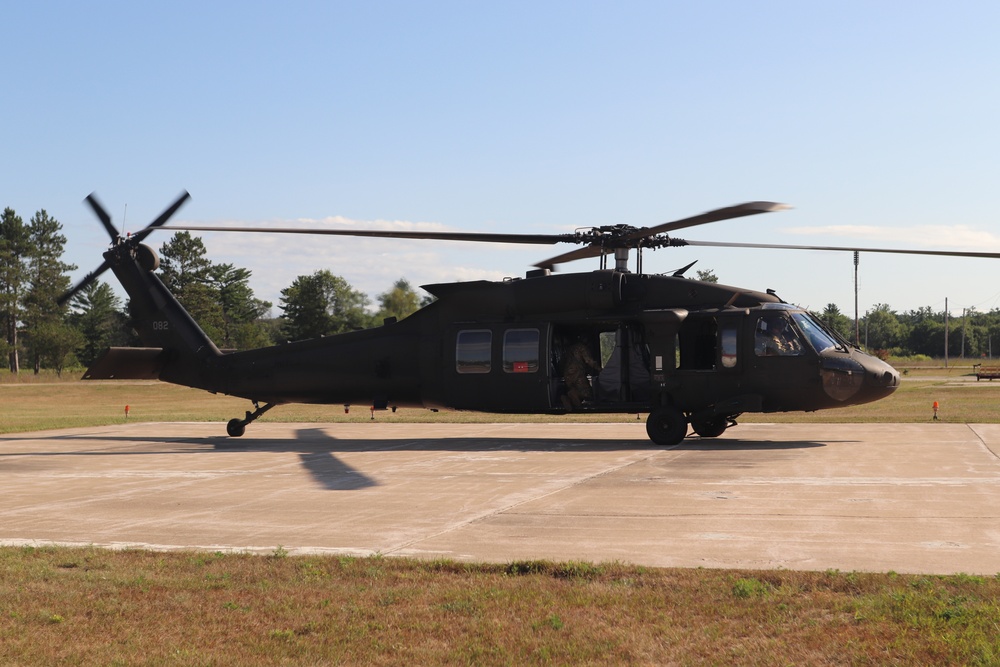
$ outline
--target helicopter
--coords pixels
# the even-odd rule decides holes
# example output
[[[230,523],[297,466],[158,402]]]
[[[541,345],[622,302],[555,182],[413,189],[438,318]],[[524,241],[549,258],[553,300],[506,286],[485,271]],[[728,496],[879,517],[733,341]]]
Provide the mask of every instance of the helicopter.
[[[691,279],[683,274],[693,263],[668,275],[642,273],[642,250],[684,246],[726,246],[1000,257],[1000,254],[702,242],[679,239],[670,234],[683,228],[789,208],[782,204],[760,201],[731,206],[651,227],[612,225],[564,234],[528,234],[248,228],[164,225],[191,196],[185,191],[159,217],[139,232],[122,237],[93,193],[85,199],[112,239],[101,264],[59,299],[62,304],[109,268],[127,293],[133,322],[144,348],[109,347],[86,372],[83,379],[153,379],[250,400],[254,409],[227,422],[227,435],[240,438],[251,423],[276,406],[289,403],[371,406],[372,411],[405,407],[541,414],[594,413],[647,413],[646,432],[654,444],[671,448],[692,432],[706,439],[721,436],[742,414],[818,410],[862,404],[885,398],[899,388],[900,375],[893,367],[852,344],[807,311],[781,300],[773,290],[763,292]],[[221,352],[157,276],[158,256],[144,239],[158,229],[343,235],[387,238],[540,244],[572,243],[582,246],[536,264],[523,278],[423,285],[437,299],[408,317],[368,329],[237,352]],[[600,258],[600,267],[588,273],[553,273],[556,265],[585,258]],[[637,271],[628,270],[631,250],[637,253]]]

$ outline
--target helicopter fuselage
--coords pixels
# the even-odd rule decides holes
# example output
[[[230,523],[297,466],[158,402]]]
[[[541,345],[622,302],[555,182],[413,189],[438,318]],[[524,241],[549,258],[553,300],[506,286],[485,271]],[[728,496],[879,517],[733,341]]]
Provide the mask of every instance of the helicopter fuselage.
[[[292,402],[370,406],[374,409],[402,407],[448,408],[503,413],[648,412],[647,430],[655,443],[671,445],[681,441],[690,425],[700,436],[717,437],[744,412],[809,411],[866,403],[888,396],[899,386],[899,374],[887,364],[846,343],[808,313],[766,293],[675,276],[634,274],[619,269],[556,275],[547,270],[533,271],[524,279],[439,284],[424,286],[437,300],[401,321],[388,321],[375,328],[227,354],[219,350],[155,274],[158,260],[150,247],[122,240],[105,253],[105,261],[130,296],[131,317],[146,348],[112,348],[88,370],[85,379],[148,377],[267,404],[228,424],[229,435],[242,435],[245,426],[275,405]]]
[[[774,295],[677,277],[598,271],[590,273],[539,276],[501,282],[485,281],[426,286],[439,300],[403,320],[371,329],[214,357],[204,370],[216,380],[207,389],[269,403],[293,402],[391,407],[419,407],[521,413],[604,412],[645,412],[672,404],[695,421],[753,412],[816,410],[874,401],[891,394],[898,385],[898,374],[888,364],[840,341],[806,312],[783,303]],[[566,358],[573,346],[586,346],[594,363],[586,371],[588,387],[577,397],[568,401]],[[789,338],[786,349],[769,343],[779,325]]]

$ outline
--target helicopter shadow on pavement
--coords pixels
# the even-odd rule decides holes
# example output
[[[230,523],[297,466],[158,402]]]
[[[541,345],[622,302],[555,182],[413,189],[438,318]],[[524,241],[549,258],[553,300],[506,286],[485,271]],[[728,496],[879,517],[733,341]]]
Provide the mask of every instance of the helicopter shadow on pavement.
[[[316,484],[327,490],[351,491],[378,486],[378,481],[338,458],[337,453],[391,452],[400,450],[454,452],[609,452],[647,448],[651,451],[700,451],[704,452],[793,450],[823,447],[830,443],[807,441],[746,440],[690,437],[674,447],[659,447],[649,442],[632,439],[597,439],[498,437],[455,437],[372,439],[337,438],[328,426],[296,429],[293,438],[273,438],[248,436],[236,439],[225,436],[134,436],[102,434],[99,438],[101,442],[123,445],[134,443],[136,447],[127,449],[113,448],[87,449],[67,452],[58,450],[1,454],[0,458],[27,456],[133,456],[175,454],[190,455],[210,453],[233,454],[256,452],[296,454],[304,468]],[[96,440],[92,435],[69,434],[52,436],[47,440],[64,441]]]
[[[324,442],[314,437],[307,438],[305,442],[295,439],[247,439],[237,440],[224,436],[146,436],[142,437],[107,435],[99,436],[73,434],[49,436],[46,440],[72,442],[99,440],[116,446],[134,444],[135,448],[95,448],[70,451],[61,450],[0,453],[0,471],[3,460],[19,457],[60,456],[99,457],[176,455],[202,455],[206,453],[236,453],[252,451],[270,453],[282,453],[297,454],[303,467],[317,484],[328,490],[358,490],[379,485],[375,480],[337,458],[333,453],[344,448],[330,447],[330,441]]]
[[[790,450],[820,448],[833,444],[857,441],[828,441],[824,442],[795,440],[787,441],[731,439],[688,437],[682,443],[670,449],[673,451],[761,451]]]
[[[0,470],[3,458],[50,456],[114,457],[123,456],[234,454],[257,452],[295,454],[314,482],[324,489],[340,491],[360,490],[380,485],[378,481],[340,459],[336,453],[391,452],[401,450],[456,452],[499,452],[614,451],[637,448],[635,440],[585,440],[534,438],[469,438],[340,439],[331,434],[329,427],[299,428],[291,439],[247,436],[237,439],[224,436],[195,436],[173,435],[153,436],[68,434],[49,436],[46,440],[66,442],[99,441],[113,446],[72,451],[58,450],[8,453],[0,454]]]

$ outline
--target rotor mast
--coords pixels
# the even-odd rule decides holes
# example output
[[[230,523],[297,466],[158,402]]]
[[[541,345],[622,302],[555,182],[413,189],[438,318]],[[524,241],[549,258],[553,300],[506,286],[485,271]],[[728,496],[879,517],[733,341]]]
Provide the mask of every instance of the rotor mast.
[[[620,247],[615,249],[615,269],[620,272],[628,272],[629,248],[625,247]],[[641,273],[641,258],[637,269],[637,273]]]

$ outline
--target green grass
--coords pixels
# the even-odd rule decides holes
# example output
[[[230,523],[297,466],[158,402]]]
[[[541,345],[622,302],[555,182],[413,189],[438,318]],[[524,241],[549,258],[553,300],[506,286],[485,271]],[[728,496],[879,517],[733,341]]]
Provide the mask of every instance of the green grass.
[[[655,569],[624,565],[531,561],[492,565],[380,558],[262,556],[50,548],[2,548],[0,554],[0,662],[7,664],[504,664],[799,664],[822,665],[951,664],[991,665],[1000,661],[1000,579],[960,575],[944,577],[884,574]]]

